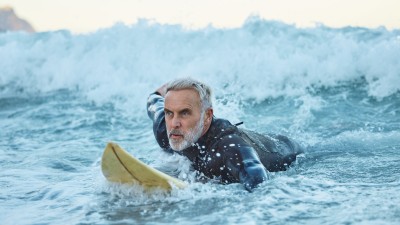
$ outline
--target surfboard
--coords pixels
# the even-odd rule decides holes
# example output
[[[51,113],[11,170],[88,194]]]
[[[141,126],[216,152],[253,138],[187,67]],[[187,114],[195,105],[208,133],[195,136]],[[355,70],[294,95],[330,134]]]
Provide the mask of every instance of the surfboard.
[[[174,186],[178,188],[182,188],[186,187],[186,183],[178,179],[168,175],[146,164],[133,156],[123,149],[116,143],[111,142],[107,144],[107,145],[102,156],[101,165],[102,172],[105,177],[108,181],[122,183],[129,183],[142,185],[146,190],[153,188],[160,188],[169,191]]]

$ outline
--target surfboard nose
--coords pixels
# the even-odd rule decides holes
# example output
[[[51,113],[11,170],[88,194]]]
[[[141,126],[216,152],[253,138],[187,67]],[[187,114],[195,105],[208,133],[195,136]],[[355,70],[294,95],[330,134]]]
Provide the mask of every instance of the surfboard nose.
[[[167,190],[171,190],[174,186],[179,188],[183,188],[187,186],[186,183],[176,178],[170,176],[147,165],[133,156],[123,149],[117,144],[113,142],[106,143],[107,144],[102,157],[102,172],[108,181],[122,183],[134,183],[139,184],[144,186],[146,190],[153,188],[161,188]]]

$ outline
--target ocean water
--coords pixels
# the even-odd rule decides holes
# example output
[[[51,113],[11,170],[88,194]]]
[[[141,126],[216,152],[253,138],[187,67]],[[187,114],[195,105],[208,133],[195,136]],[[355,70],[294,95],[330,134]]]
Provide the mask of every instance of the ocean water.
[[[251,17],[242,27],[233,29],[208,28],[192,30],[176,25],[164,25],[144,20],[130,26],[121,24],[91,33],[77,35],[65,30],[33,34],[17,33],[0,33],[0,224],[400,224],[400,30],[388,30],[382,27],[374,29],[351,27],[336,29],[323,26],[305,28]],[[308,149],[287,171],[268,174],[270,179],[250,194],[239,184],[222,185],[213,181],[202,183],[197,181],[188,161],[182,157],[163,153],[155,142],[145,107],[148,94],[170,79],[190,76],[208,83],[214,90],[214,110],[217,117],[227,118],[233,123],[244,121],[243,127],[261,132],[279,133],[292,137]],[[184,190],[175,189],[170,193],[157,190],[146,194],[140,187],[109,183],[101,174],[100,163],[102,152],[108,141],[114,141],[131,153],[152,166],[185,180],[190,185]]]

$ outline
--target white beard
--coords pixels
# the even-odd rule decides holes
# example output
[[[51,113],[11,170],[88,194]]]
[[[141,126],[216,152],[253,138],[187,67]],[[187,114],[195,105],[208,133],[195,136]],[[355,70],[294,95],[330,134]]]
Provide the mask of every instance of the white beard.
[[[189,147],[193,144],[201,137],[204,126],[204,113],[202,113],[200,120],[193,129],[189,130],[186,134],[183,134],[183,140],[181,141],[174,140],[170,138],[170,133],[172,132],[167,130],[168,140],[169,138],[169,143],[172,149],[176,151],[181,151]]]

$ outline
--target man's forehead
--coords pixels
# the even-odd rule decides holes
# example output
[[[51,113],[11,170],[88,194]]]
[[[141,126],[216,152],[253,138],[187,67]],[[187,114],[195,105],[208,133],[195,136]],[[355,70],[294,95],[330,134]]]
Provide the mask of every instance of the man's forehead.
[[[200,100],[200,96],[199,96],[198,92],[192,89],[183,89],[181,90],[171,90],[167,92],[165,98],[168,99],[166,98],[182,99],[186,99],[194,101],[198,101]]]
[[[171,90],[166,93],[165,98],[165,104],[167,108],[173,106],[182,106],[182,107],[186,106],[186,107],[190,106],[192,107],[199,106],[200,102],[200,97],[198,93],[195,90],[191,89],[184,89],[182,90]]]

